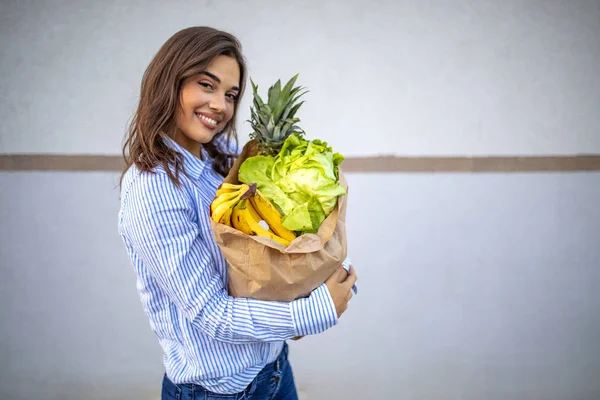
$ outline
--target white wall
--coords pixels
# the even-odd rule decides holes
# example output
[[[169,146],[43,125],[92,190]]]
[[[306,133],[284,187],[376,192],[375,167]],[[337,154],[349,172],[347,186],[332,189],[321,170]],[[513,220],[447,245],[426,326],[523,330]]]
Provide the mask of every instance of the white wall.
[[[0,35],[2,39],[0,117],[0,153],[75,153],[118,154],[126,123],[134,108],[142,72],[160,45],[177,30],[192,25],[210,25],[236,33],[243,43],[251,74],[265,95],[267,87],[279,78],[286,80],[299,71],[299,82],[311,90],[299,115],[309,136],[325,138],[345,155],[386,154],[423,155],[551,154],[600,153],[600,25],[600,1],[574,1],[540,0],[380,1],[355,0],[290,2],[280,1],[132,1],[62,1],[11,1],[0,4]],[[247,120],[250,96],[245,96],[240,121]],[[249,125],[243,124],[242,139],[246,141]]]
[[[252,75],[264,90],[274,80],[300,72],[300,82],[311,89],[301,113],[308,135],[328,140],[346,156],[388,153],[407,155],[467,155],[600,153],[599,117],[600,91],[600,1],[403,1],[352,2],[132,1],[56,1],[12,1],[0,3],[0,153],[71,153],[118,154],[127,120],[133,109],[142,72],[155,51],[173,32],[186,26],[206,24],[230,30],[243,40]],[[438,400],[521,399],[600,399],[600,298],[596,292],[600,281],[600,172],[585,173],[441,174],[347,174],[350,187],[348,226],[350,252],[358,270],[360,290],[338,326],[321,335],[291,343],[291,357],[303,399],[320,400],[373,398]],[[114,173],[0,172],[0,399],[157,399],[163,370],[162,355],[137,298],[134,275],[117,232],[118,176]]]
[[[358,271],[360,290],[338,325],[325,333],[290,343],[290,355],[298,387],[308,400],[367,399],[473,400],[560,400],[600,398],[600,297],[597,290],[600,283],[600,173],[532,174],[347,174],[351,195],[348,207],[349,249]],[[149,327],[135,289],[135,276],[116,230],[118,204],[117,175],[110,173],[4,173],[0,173],[0,266],[0,400],[158,399],[163,368],[161,351]]]

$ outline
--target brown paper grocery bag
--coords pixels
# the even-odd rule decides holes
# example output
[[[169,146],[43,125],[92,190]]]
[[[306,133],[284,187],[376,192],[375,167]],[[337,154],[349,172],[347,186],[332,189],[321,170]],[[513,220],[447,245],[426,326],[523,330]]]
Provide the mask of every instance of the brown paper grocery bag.
[[[228,287],[230,295],[238,297],[287,302],[307,295],[325,281],[346,258],[347,251],[346,228],[345,224],[348,187],[343,172],[339,168],[339,182],[346,190],[346,194],[339,197],[335,208],[323,222],[316,234],[304,234],[295,239],[286,247],[270,238],[258,236],[249,236],[231,227],[211,221],[214,236],[228,263]],[[255,141],[250,141],[244,148],[225,180],[226,182],[239,183],[237,176],[240,164],[248,157],[257,154]]]

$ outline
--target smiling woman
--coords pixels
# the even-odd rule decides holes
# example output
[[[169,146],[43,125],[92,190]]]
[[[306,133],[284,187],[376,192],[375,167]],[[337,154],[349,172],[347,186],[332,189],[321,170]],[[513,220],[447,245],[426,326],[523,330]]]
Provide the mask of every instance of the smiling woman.
[[[187,398],[254,399],[297,399],[293,375],[287,356],[287,340],[301,336],[321,333],[336,324],[347,305],[356,276],[348,261],[307,297],[289,302],[277,302],[231,297],[228,291],[228,265],[214,238],[209,218],[209,205],[237,155],[232,142],[237,142],[235,119],[237,106],[244,89],[246,68],[238,40],[230,34],[207,27],[196,27],[182,30],[169,39],[158,52],[143,77],[139,104],[123,150],[126,166],[121,179],[121,207],[119,213],[119,231],[138,279],[138,291],[152,328],[164,351],[163,399]]]
[[[206,70],[197,75],[188,78],[184,81],[181,91],[181,102],[177,109],[175,118],[177,129],[174,136],[174,140],[191,153],[199,155],[202,144],[210,143],[216,134],[225,127],[234,114],[235,104],[239,94],[240,68],[235,58],[228,56],[220,55],[209,64]]]
[[[161,47],[148,67],[143,77],[139,104],[131,124],[123,150],[126,172],[132,164],[142,171],[149,172],[160,164],[176,185],[180,185],[179,176],[182,165],[181,155],[166,144],[165,138],[173,140],[197,157],[210,156],[216,173],[225,176],[235,156],[230,150],[236,147],[237,139],[235,120],[238,100],[243,93],[246,79],[246,66],[239,41],[233,35],[207,27],[195,27],[182,30],[174,35]]]

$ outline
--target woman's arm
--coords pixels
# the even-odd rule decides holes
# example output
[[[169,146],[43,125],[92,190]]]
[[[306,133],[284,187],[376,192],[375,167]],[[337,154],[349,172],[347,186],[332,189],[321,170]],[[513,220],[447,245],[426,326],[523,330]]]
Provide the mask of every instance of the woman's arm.
[[[320,286],[307,298],[299,299],[288,303],[235,298],[229,296],[216,269],[207,247],[212,241],[202,239],[202,231],[210,233],[210,226],[200,229],[194,219],[195,213],[186,193],[175,187],[164,173],[140,175],[129,190],[123,214],[123,235],[150,273],[156,280],[164,292],[193,325],[216,340],[231,343],[286,340],[296,336],[316,334],[324,331],[337,323],[338,319],[335,306],[325,283]]]

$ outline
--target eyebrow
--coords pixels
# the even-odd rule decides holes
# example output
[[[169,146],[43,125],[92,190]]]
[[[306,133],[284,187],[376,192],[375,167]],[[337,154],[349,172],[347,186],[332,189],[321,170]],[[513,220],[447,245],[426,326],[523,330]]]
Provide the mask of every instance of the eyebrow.
[[[208,76],[214,80],[218,83],[221,84],[221,80],[215,75],[207,71],[202,71],[201,74],[204,74]],[[240,91],[239,87],[235,86],[231,88],[231,90]]]

